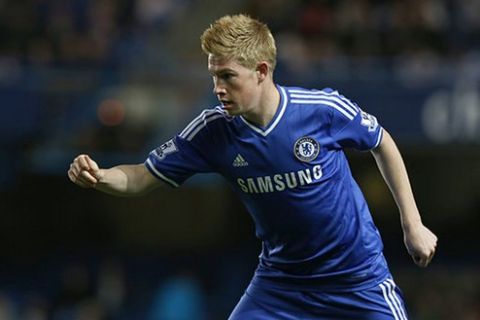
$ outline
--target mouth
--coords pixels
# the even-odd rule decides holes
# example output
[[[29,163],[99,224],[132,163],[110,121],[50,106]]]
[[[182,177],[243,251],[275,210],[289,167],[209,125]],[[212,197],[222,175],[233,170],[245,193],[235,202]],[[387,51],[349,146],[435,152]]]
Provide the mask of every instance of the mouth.
[[[233,103],[232,101],[226,100],[220,100],[221,103],[224,109],[227,109],[232,107]]]

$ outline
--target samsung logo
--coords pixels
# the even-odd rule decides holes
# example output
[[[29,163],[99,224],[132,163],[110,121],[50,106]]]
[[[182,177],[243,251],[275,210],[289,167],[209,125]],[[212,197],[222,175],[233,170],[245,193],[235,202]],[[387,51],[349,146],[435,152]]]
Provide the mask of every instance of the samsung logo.
[[[322,168],[320,165],[316,165],[311,168],[307,168],[303,170],[296,171],[280,174],[276,174],[272,176],[255,177],[243,178],[239,178],[236,180],[239,187],[244,193],[256,194],[263,193],[280,192],[286,189],[293,189],[297,187],[311,184],[318,181],[323,176]]]

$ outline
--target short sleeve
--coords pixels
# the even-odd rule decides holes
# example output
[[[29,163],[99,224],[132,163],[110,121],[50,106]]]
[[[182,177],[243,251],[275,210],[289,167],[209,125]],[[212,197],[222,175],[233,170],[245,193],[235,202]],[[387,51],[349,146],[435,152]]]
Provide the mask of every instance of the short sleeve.
[[[221,130],[223,130],[222,119],[225,119],[229,116],[219,106],[212,109],[206,109],[186,126],[183,131],[176,136],[150,152],[148,157],[145,162],[147,169],[156,177],[172,186],[176,187],[183,183],[188,178],[196,173],[201,173],[214,172],[215,165],[215,161],[214,157],[217,153],[211,150],[216,147],[214,142],[216,136],[221,135]]]
[[[340,109],[341,108],[332,109],[332,113],[330,134],[336,145],[343,148],[352,148],[363,151],[374,149],[380,144],[383,134],[383,129],[378,122],[376,117],[362,110],[354,103],[342,96],[340,96],[345,106],[349,105],[347,110],[346,108]]]
[[[206,146],[202,145],[204,141],[199,137],[190,141],[181,137],[180,135],[177,135],[150,152],[148,157],[145,162],[147,169],[156,177],[172,186],[177,187],[190,177],[196,173],[205,172],[212,172],[211,168],[205,156],[204,151]]]

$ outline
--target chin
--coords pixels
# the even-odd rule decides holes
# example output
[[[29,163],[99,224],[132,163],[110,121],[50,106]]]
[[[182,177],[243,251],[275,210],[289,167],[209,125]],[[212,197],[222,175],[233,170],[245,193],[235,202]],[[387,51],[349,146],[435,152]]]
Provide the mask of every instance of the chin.
[[[240,110],[233,109],[229,108],[224,108],[224,110],[229,114],[227,115],[234,116],[239,115],[241,114]]]

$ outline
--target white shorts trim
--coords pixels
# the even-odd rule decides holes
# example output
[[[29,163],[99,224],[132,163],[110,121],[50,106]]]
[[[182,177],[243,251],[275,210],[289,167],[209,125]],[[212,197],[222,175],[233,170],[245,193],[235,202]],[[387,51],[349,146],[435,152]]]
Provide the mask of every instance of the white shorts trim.
[[[379,285],[382,291],[384,298],[388,305],[395,319],[396,320],[408,320],[404,307],[395,290],[396,286],[392,279],[387,279]]]

